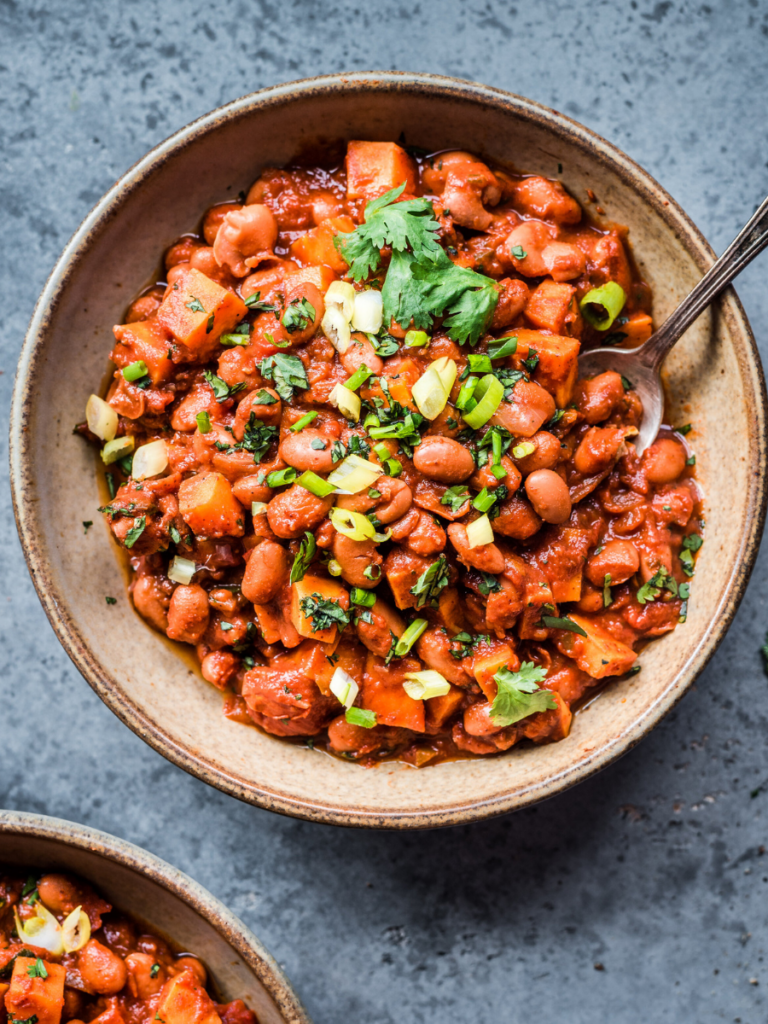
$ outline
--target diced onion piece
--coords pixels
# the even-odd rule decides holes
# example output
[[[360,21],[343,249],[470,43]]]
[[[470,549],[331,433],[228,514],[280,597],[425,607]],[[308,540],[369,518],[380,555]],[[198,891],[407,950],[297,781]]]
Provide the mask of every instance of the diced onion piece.
[[[536,450],[536,445],[531,442],[522,442],[513,448],[512,451],[513,457],[517,459],[522,459],[535,452]]]
[[[448,399],[448,394],[439,375],[434,366],[430,366],[412,387],[412,397],[420,413],[428,420],[435,420],[444,409]]]
[[[344,707],[348,708],[352,706],[359,692],[359,688],[357,682],[345,671],[338,666],[334,672],[330,682],[330,689]]]
[[[342,311],[336,306],[329,306],[326,310],[321,323],[321,328],[324,334],[339,354],[343,354],[351,342],[351,333],[349,324]]]
[[[131,476],[139,481],[160,475],[168,467],[168,456],[166,444],[163,439],[158,439],[138,448],[133,459]]]
[[[381,291],[373,289],[356,292],[354,300],[354,309],[352,317],[352,328],[356,331],[375,334],[380,330],[383,322],[383,300]]]
[[[405,673],[406,682],[403,683],[403,688],[411,698],[426,700],[434,697],[447,695],[450,691],[450,684],[444,676],[435,670],[425,670],[412,673]]]
[[[324,298],[326,310],[332,307],[339,309],[348,323],[352,320],[356,293],[353,285],[347,282],[339,281],[334,281],[330,286],[325,294]]]
[[[601,331],[606,331],[611,326],[625,304],[627,296],[623,288],[616,281],[609,281],[605,284],[591,290],[584,295],[579,304],[583,316],[591,326]],[[600,316],[599,309],[605,310],[605,316]]]
[[[133,436],[123,436],[125,437],[116,438],[107,442],[102,450],[101,455],[104,464],[108,465],[129,454],[134,451],[135,443]]]
[[[504,386],[498,378],[490,373],[480,379],[471,397],[478,403],[469,411],[464,411],[462,415],[466,423],[473,429],[477,429],[485,424],[495,413],[504,398]]]
[[[177,583],[185,585],[189,585],[196,571],[196,565],[194,561],[176,555],[173,559],[167,573],[168,578]]]
[[[14,906],[14,915],[17,934],[22,943],[27,943],[43,948],[56,955],[61,955],[64,951],[61,926],[51,912],[38,900],[35,905],[37,915],[22,922]]]
[[[61,926],[62,932],[62,944],[66,953],[76,952],[84,947],[91,937],[91,929],[90,920],[86,914],[79,905],[66,917]]]
[[[449,357],[442,357],[431,363],[431,368],[436,372],[440,379],[447,396],[449,396],[457,375],[457,366],[454,360]]]
[[[470,548],[474,548],[486,545],[494,542],[494,535],[492,527],[487,515],[484,515],[467,525],[466,530],[468,545]]]
[[[338,492],[347,493],[358,493],[371,486],[384,471],[381,467],[372,463],[358,455],[353,454],[345,458],[331,473],[328,477],[328,483],[334,485]]]
[[[252,516],[259,515],[266,512],[268,506],[266,502],[261,502],[253,501],[251,505],[251,512]]]
[[[335,529],[345,536],[358,541],[374,539],[376,532],[375,527],[368,518],[361,513],[350,510],[334,507],[329,514]]]
[[[86,419],[89,430],[103,441],[111,441],[116,435],[118,424],[118,414],[106,401],[92,393],[86,404]]]
[[[341,384],[336,384],[329,396],[328,401],[337,408],[347,419],[357,421],[359,420],[361,408],[361,400],[358,395]]]

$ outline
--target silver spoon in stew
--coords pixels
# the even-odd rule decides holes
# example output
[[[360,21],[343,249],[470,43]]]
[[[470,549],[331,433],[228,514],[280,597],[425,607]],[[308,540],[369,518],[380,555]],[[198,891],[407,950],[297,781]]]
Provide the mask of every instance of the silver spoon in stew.
[[[599,348],[583,353],[579,358],[579,377],[591,377],[608,370],[616,371],[629,380],[641,399],[644,412],[639,434],[633,441],[640,455],[657,437],[662,422],[664,396],[660,373],[661,364],[668,353],[688,328],[709,305],[718,294],[768,245],[768,197],[761,205],[742,230],[691,292],[655,333],[643,344],[633,349]]]

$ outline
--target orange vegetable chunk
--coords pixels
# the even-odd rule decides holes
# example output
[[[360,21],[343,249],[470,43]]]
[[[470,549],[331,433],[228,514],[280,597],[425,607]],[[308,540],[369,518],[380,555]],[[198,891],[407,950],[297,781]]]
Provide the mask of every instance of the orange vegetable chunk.
[[[240,298],[194,268],[190,268],[181,273],[163,300],[157,312],[157,318],[179,342],[197,353],[213,350],[221,334],[230,331],[246,314],[247,308]]]
[[[586,638],[572,632],[560,631],[555,634],[555,644],[561,652],[574,659],[578,667],[597,679],[623,674],[629,670],[637,659],[637,654],[625,644],[615,639],[602,627],[589,618],[569,612],[568,617],[587,633]]]
[[[338,277],[337,273],[329,266],[310,266],[299,270],[287,272],[284,279],[284,285],[286,292],[299,285],[310,283],[316,286],[324,295],[330,286]]]
[[[578,359],[580,344],[577,339],[525,329],[508,332],[518,338],[517,349],[512,361],[517,369],[526,369],[522,364],[534,351],[540,359],[531,378],[552,394],[558,408],[564,408],[572,399],[573,390],[578,376]]]
[[[347,215],[324,220],[317,226],[295,240],[289,248],[289,257],[308,265],[324,265],[339,273],[343,273],[348,269],[348,265],[334,245],[334,237],[340,233],[349,233],[355,230],[355,222]]]
[[[229,481],[219,473],[197,474],[182,482],[179,488],[179,511],[196,536],[210,538],[229,536],[244,536],[244,517],[243,508],[234,496]]]
[[[507,644],[497,645],[494,640],[493,645],[483,645],[479,653],[474,656],[472,663],[472,671],[487,700],[491,702],[495,699],[498,689],[497,685],[493,678],[500,669],[507,668],[515,672],[519,667],[519,661],[511,647]]]
[[[346,158],[347,176],[347,195],[349,199],[374,198],[400,185],[405,181],[405,193],[412,193],[416,191],[417,177],[415,164],[406,151],[396,144],[391,142],[349,141]]]
[[[362,692],[362,708],[376,712],[378,724],[403,727],[419,732],[425,732],[425,701],[412,699],[404,689],[405,673],[420,671],[423,667],[419,660],[409,656],[395,660],[387,666],[384,659],[368,652],[366,661]]]
[[[156,1016],[165,1024],[221,1024],[221,1019],[218,1014],[214,1003],[192,971],[185,970],[166,982],[161,991]]]
[[[141,360],[146,364],[152,383],[157,386],[171,377],[174,365],[169,355],[173,339],[171,335],[155,317],[147,320],[123,325],[116,325],[113,330],[117,343],[109,356],[121,370],[132,363]]]
[[[29,970],[35,967],[37,959],[33,957],[16,956],[9,988],[5,998],[5,1007],[10,1018],[20,1021],[35,1017],[38,1024],[59,1024],[64,1004],[64,985],[67,971],[63,966],[45,961],[46,978],[30,977]]]
[[[307,576],[292,585],[291,618],[295,629],[302,636],[326,643],[333,643],[337,634],[337,628],[335,624],[329,628],[313,630],[314,622],[313,618],[305,616],[301,608],[301,601],[313,595],[319,595],[321,598],[339,603],[344,610],[348,609],[349,603],[346,589],[336,580],[328,580],[321,577]]]

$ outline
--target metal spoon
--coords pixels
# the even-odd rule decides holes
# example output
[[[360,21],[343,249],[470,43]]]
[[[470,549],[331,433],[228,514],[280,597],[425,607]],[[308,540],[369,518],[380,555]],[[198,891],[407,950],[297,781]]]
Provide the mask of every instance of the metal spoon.
[[[655,333],[644,343],[635,349],[599,348],[583,353],[579,358],[579,377],[590,377],[611,369],[627,378],[638,393],[643,405],[643,418],[639,433],[633,440],[638,453],[642,453],[657,437],[662,421],[664,397],[659,368],[667,354],[688,328],[721,291],[768,245],[768,197],[761,205],[742,230],[691,292]]]

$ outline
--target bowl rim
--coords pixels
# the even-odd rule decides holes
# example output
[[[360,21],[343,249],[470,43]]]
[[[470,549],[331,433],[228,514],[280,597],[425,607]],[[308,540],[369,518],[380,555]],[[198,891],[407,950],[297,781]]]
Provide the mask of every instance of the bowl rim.
[[[737,558],[709,630],[664,693],[615,741],[607,741],[574,766],[536,783],[481,800],[429,810],[391,811],[348,809],[321,798],[304,799],[286,795],[242,779],[181,745],[114,687],[109,674],[95,658],[74,621],[65,613],[32,526],[33,482],[26,469],[29,446],[25,428],[31,404],[36,367],[44,349],[46,328],[59,298],[93,236],[105,227],[125,197],[140,187],[147,176],[169,156],[179,153],[206,132],[255,108],[295,101],[307,96],[359,92],[417,93],[485,104],[546,127],[584,149],[631,187],[677,237],[703,274],[716,258],[711,246],[676,201],[640,165],[589,128],[544,105],[493,86],[446,76],[411,72],[369,71],[324,75],[271,86],[236,99],[190,122],[154,147],[123,174],[82,221],[55,264],[37,302],[20,353],[11,407],[9,448],[14,515],[27,566],[43,608],[61,644],[82,675],[107,706],[144,741],[177,766],[230,795],[259,807],[307,820],[354,827],[405,829],[447,826],[488,818],[540,802],[595,774],[628,752],[676,705],[711,658],[732,622],[753,568],[765,520],[768,488],[765,471],[752,474],[746,512],[747,522]],[[754,440],[763,471],[768,450],[768,398],[761,360],[749,322],[736,292],[730,286],[717,301],[731,327],[744,336],[747,350],[746,370],[754,391]]]
[[[46,815],[14,810],[0,810],[0,835],[42,838],[74,849],[86,851],[118,864],[144,876],[173,894],[207,922],[242,958],[268,992],[286,1024],[313,1024],[282,969],[254,933],[218,899],[200,884],[176,867],[138,846],[105,832],[74,822]],[[1,856],[0,863],[6,863]]]

